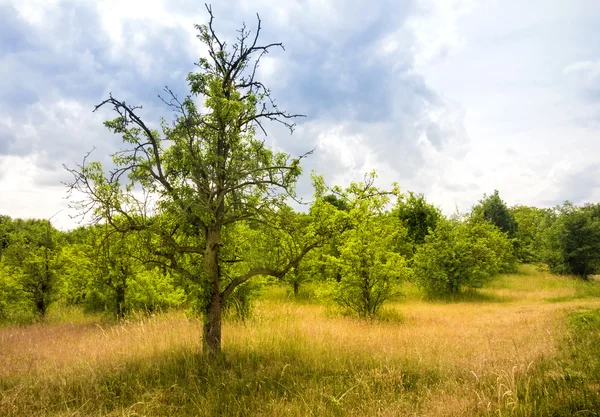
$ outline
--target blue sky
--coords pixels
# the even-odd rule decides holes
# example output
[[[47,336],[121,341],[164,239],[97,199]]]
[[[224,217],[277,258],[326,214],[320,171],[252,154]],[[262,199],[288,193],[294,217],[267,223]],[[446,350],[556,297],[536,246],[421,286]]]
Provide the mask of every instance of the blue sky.
[[[484,194],[497,189],[508,204],[550,206],[568,199],[578,203],[600,200],[600,3],[594,0],[508,0],[314,1],[213,1],[217,29],[224,38],[232,37],[243,21],[252,27],[257,12],[262,17],[264,42],[283,42],[287,51],[275,51],[264,60],[259,74],[282,108],[306,115],[292,136],[273,125],[269,130],[269,143],[295,155],[314,148],[316,153],[304,163],[306,175],[299,185],[299,192],[308,198],[311,193],[308,176],[312,169],[326,176],[327,183],[344,185],[375,169],[382,187],[396,180],[404,190],[419,191],[447,213],[466,210]],[[48,217],[65,208],[55,219],[59,227],[72,227],[62,182],[70,179],[62,164],[73,166],[94,146],[94,158],[104,161],[119,148],[120,139],[109,134],[101,124],[111,113],[91,111],[108,93],[144,106],[144,116],[155,123],[169,112],[157,97],[166,84],[180,94],[186,93],[185,76],[204,52],[192,26],[206,21],[207,14],[201,2],[182,0],[17,1],[0,0],[0,213],[18,217]]]

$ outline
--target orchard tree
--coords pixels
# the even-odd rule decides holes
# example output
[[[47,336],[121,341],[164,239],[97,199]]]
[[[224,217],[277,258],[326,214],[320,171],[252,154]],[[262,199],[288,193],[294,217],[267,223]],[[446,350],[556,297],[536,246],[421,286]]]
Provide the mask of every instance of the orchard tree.
[[[353,311],[362,317],[374,317],[385,302],[395,294],[398,282],[408,275],[405,258],[394,250],[397,236],[401,227],[397,219],[385,210],[391,195],[398,195],[399,191],[397,187],[390,193],[374,187],[375,174],[370,174],[363,183],[352,183],[346,190],[334,189],[347,203],[348,210],[344,213],[347,226],[340,238],[336,256],[329,256],[328,261],[339,266],[341,279],[330,283],[334,300],[341,306]]]
[[[510,238],[514,237],[516,230],[516,224],[512,214],[502,199],[500,198],[498,190],[495,190],[493,194],[489,196],[484,194],[483,199],[479,201],[479,204],[473,208],[473,218],[478,219],[482,219],[498,227],[502,231],[507,234]]]
[[[436,226],[441,216],[440,210],[431,204],[427,203],[423,194],[416,194],[409,192],[408,196],[403,196],[399,198],[394,211],[394,215],[397,216],[406,228],[409,238],[414,245],[418,245],[423,243],[425,238]]]
[[[62,253],[63,237],[60,232],[53,227],[49,220],[19,220],[14,223],[13,230],[9,236],[7,249],[5,251],[6,263],[18,289],[22,292],[32,305],[33,309],[40,319],[44,319],[47,313],[48,308],[57,296],[60,282],[60,275],[65,266],[66,261]]]
[[[117,114],[116,118],[105,123],[109,130],[122,136],[125,148],[113,155],[114,169],[106,174],[100,163],[83,161],[77,168],[70,170],[75,177],[69,188],[85,193],[86,198],[75,205],[84,213],[93,213],[94,219],[105,219],[118,231],[144,231],[153,250],[153,262],[160,263],[193,282],[205,313],[203,337],[205,352],[218,353],[221,348],[221,323],[223,306],[238,286],[259,275],[282,277],[322,240],[317,235],[314,242],[305,241],[292,258],[277,266],[264,266],[255,258],[238,255],[232,260],[231,240],[223,238],[239,223],[268,223],[269,213],[275,213],[289,196],[294,196],[294,187],[301,172],[300,161],[306,154],[296,158],[266,147],[264,139],[256,137],[258,131],[266,134],[266,122],[275,122],[293,130],[293,119],[299,116],[282,110],[275,103],[268,88],[255,77],[262,56],[275,49],[284,47],[281,43],[258,44],[261,31],[260,17],[253,34],[244,24],[231,46],[216,35],[212,10],[207,6],[209,21],[207,25],[197,25],[198,37],[207,49],[207,57],[200,58],[197,71],[187,76],[191,93],[182,99],[166,87],[165,103],[176,115],[173,123],[161,122],[159,132],[144,120],[139,107],[110,96],[95,108],[110,106]]]
[[[112,228],[108,229],[107,224],[94,229],[91,235],[91,261],[94,273],[91,280],[92,288],[99,292],[107,295],[108,304],[112,304],[112,310],[117,318],[124,318],[126,311],[126,295],[131,282],[134,278],[139,267],[137,260],[141,257],[137,254],[140,250],[136,246],[135,234],[120,233]]]

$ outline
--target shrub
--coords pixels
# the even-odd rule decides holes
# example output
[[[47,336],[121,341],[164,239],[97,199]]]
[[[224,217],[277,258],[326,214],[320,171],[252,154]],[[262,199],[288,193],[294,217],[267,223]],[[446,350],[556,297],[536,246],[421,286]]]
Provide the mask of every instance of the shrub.
[[[554,222],[544,231],[542,259],[546,262],[552,272],[563,274],[574,274],[586,278],[600,270],[600,219],[596,215],[592,206],[584,207],[577,207],[568,202],[555,209],[556,216]]]
[[[425,243],[419,247],[413,261],[413,270],[416,283],[430,295],[439,295],[457,293],[463,288],[479,288],[493,276],[501,272],[508,271],[514,268],[515,262],[511,241],[498,228],[487,222],[461,222],[444,220],[439,222],[434,232],[425,238]]]

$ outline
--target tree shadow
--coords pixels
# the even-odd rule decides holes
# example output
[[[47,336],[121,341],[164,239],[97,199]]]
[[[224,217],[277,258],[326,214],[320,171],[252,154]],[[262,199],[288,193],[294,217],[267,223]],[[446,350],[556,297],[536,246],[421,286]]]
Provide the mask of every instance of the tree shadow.
[[[319,415],[327,407],[341,407],[341,399],[359,402],[360,389],[354,392],[358,377],[362,384],[372,386],[374,390],[390,386],[394,387],[394,394],[415,397],[427,387],[440,382],[443,377],[439,370],[414,361],[407,360],[390,369],[387,362],[369,355],[362,357],[348,356],[347,360],[328,360],[327,353],[321,360],[291,345],[282,344],[265,351],[235,345],[225,350],[226,354],[211,359],[196,350],[186,349],[156,354],[124,363],[111,363],[101,369],[82,368],[79,373],[73,372],[67,379],[59,376],[46,383],[42,390],[40,385],[31,385],[22,391],[17,379],[13,383],[14,392],[21,392],[20,404],[30,415],[41,415],[49,412],[59,414],[76,410],[79,415],[96,415],[100,408],[105,414],[150,415],[207,416],[271,415],[274,407],[291,407],[297,412],[293,415]]]
[[[514,297],[486,292],[476,289],[468,289],[457,293],[438,295],[429,295],[427,298],[428,301],[440,303],[505,303],[513,301]]]

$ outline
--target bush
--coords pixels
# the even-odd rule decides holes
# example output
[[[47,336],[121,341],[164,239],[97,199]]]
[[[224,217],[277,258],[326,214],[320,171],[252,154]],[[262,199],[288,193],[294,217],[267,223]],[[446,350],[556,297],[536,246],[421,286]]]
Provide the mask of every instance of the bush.
[[[519,260],[524,263],[532,263],[541,261],[541,245],[543,232],[547,226],[551,218],[551,214],[550,210],[526,206],[516,206],[510,209],[517,226],[515,235],[516,243],[516,255]]]
[[[457,293],[464,288],[481,288],[493,275],[513,269],[515,265],[515,260],[511,242],[504,233],[490,223],[484,222],[462,222],[442,220],[431,235],[427,236],[423,245],[419,247],[413,261],[413,270],[416,283],[430,295],[440,295]]]
[[[563,206],[556,208],[556,217],[553,223],[545,230],[542,257],[552,272],[562,274],[573,274],[586,278],[600,270],[600,221],[592,207],[578,207],[566,202]]]
[[[140,310],[150,312],[181,306],[186,299],[185,291],[181,288],[176,288],[172,276],[168,273],[163,273],[157,268],[152,270],[143,270],[137,273],[131,280],[126,290],[125,303],[127,310]]]
[[[345,233],[343,242],[339,247],[339,257],[333,260],[341,266],[341,280],[337,282],[331,282],[333,299],[338,305],[353,311],[362,317],[374,317],[385,301],[394,296],[396,287],[400,280],[405,278],[407,271],[406,262],[403,256],[392,251],[394,240],[399,229],[397,224],[389,217],[383,217],[376,219],[370,219],[362,225]]]

